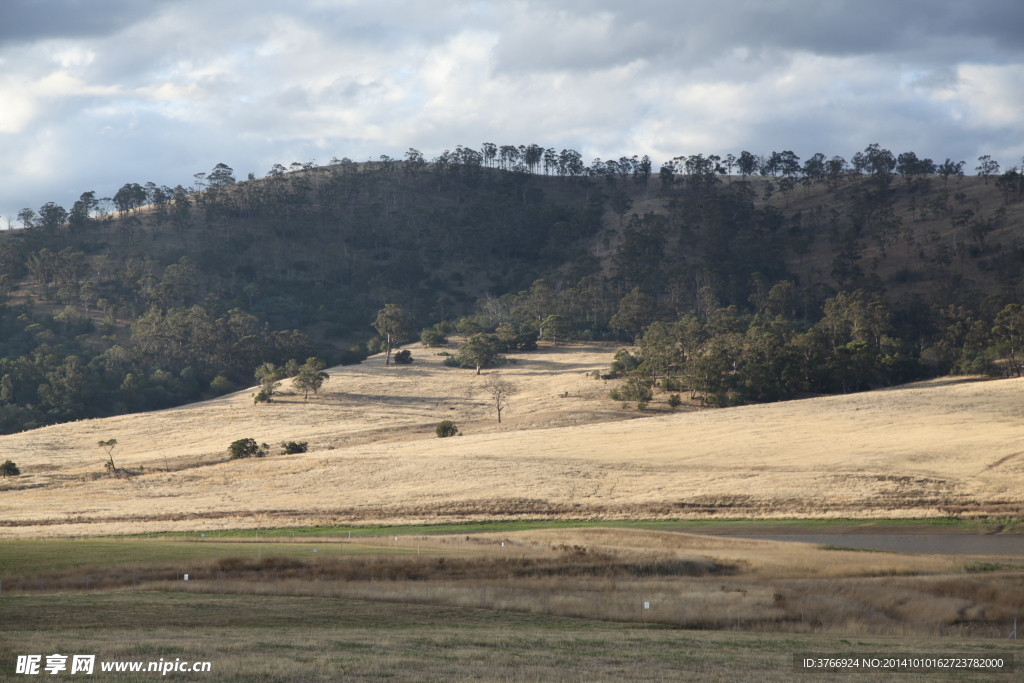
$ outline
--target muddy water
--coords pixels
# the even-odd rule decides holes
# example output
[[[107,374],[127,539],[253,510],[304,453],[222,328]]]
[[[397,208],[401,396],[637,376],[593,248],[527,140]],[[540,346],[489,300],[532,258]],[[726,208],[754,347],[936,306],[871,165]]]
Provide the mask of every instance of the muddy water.
[[[910,553],[966,555],[991,555],[1024,556],[1024,534],[996,534],[992,535],[940,533],[936,534],[918,533],[909,534],[875,533],[777,533],[773,534],[727,534],[730,536],[762,540],[785,541],[839,546],[858,549]]]

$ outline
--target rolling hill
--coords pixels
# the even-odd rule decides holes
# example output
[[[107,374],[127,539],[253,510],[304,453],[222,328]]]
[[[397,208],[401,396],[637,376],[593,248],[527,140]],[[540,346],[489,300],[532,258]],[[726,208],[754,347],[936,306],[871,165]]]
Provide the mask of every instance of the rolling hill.
[[[947,515],[1017,515],[1024,509],[1024,470],[1021,380],[940,379],[886,390],[716,410],[687,405],[673,414],[659,394],[648,411],[638,413],[607,398],[611,382],[595,380],[590,373],[607,367],[617,346],[599,343],[551,345],[515,356],[516,363],[480,374],[444,366],[438,352],[413,345],[413,365],[384,367],[382,355],[355,366],[335,367],[320,395],[306,402],[288,390],[273,404],[253,405],[250,390],[174,409],[61,424],[0,438],[0,455],[17,460],[24,476],[0,482],[0,532],[9,537],[347,523],[401,523],[513,518],[858,517],[921,517]],[[499,372],[518,386],[502,425],[497,424],[482,387],[490,372]],[[274,445],[270,457],[227,461],[227,444],[244,436]],[[126,472],[118,478],[105,472],[99,441],[116,437],[115,463]],[[454,420],[464,435],[439,440],[432,429],[441,418]],[[280,456],[280,441],[309,441],[308,453]]]

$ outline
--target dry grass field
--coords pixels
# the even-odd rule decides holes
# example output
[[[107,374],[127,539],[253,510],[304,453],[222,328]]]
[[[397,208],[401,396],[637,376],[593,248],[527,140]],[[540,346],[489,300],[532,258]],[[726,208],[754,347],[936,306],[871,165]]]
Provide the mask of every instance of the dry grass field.
[[[608,367],[616,346],[595,343],[548,346],[519,355],[499,372],[519,386],[499,426],[482,387],[487,374],[444,367],[436,351],[413,346],[413,365],[385,368],[381,355],[355,366],[333,368],[322,394],[305,402],[285,385],[279,401],[253,406],[250,389],[210,401],[158,412],[71,423],[0,437],[0,458],[17,461],[24,476],[0,482],[0,534],[7,538],[342,523],[410,523],[520,518],[612,519],[708,517],[922,517],[952,515],[1018,515],[1024,507],[1024,380],[974,381],[947,379],[883,391],[717,410],[684,409],[672,415],[662,400],[641,414],[607,398],[612,383],[591,378],[590,372]],[[228,443],[244,436],[273,445],[273,456],[226,462]],[[118,439],[114,459],[132,474],[115,478],[104,471],[98,440]],[[440,419],[454,420],[464,435],[438,440],[432,428]],[[309,453],[280,456],[281,440],[309,441]]]
[[[164,593],[118,593],[16,597],[6,601],[4,622],[0,623],[0,680],[23,680],[13,673],[16,654],[95,653],[99,661],[209,661],[210,674],[170,674],[177,680],[211,680],[239,683],[271,681],[557,681],[561,682],[676,681],[850,680],[850,674],[797,674],[793,669],[793,653],[831,654],[972,653],[987,657],[1017,656],[1019,668],[1020,650],[1012,641],[958,642],[931,637],[896,638],[880,636],[847,637],[817,634],[776,634],[688,630],[475,609],[302,597]],[[857,674],[857,681],[1012,680],[1014,675],[891,673]],[[120,681],[153,681],[155,674],[102,674],[97,666],[96,678],[110,677]]]

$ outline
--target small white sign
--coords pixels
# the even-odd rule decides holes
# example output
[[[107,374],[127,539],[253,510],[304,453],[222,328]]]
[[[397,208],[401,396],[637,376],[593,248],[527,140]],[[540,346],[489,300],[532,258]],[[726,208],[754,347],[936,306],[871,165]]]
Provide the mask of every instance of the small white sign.
[[[314,552],[317,552],[317,548],[313,548],[312,551],[312,552],[316,553]]]
[[[205,535],[206,534],[201,534],[201,538],[202,536],[204,539]]]
[[[650,602],[645,601],[643,604],[645,610],[646,609],[650,609]]]
[[[501,544],[501,547],[505,547],[505,543],[503,541]]]
[[[184,579],[186,582],[189,578],[189,576],[188,574],[184,574]]]

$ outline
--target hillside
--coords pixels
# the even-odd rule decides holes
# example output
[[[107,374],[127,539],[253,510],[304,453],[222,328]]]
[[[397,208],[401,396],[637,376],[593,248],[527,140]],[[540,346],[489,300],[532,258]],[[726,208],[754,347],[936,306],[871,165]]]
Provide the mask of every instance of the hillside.
[[[377,356],[360,365],[333,368],[322,395],[304,404],[297,395],[254,407],[247,391],[182,408],[59,425],[0,438],[0,452],[16,457],[24,475],[0,482],[0,529],[7,537],[343,523],[446,521],[501,518],[631,518],[825,516],[882,517],[989,514],[1019,515],[1024,507],[1024,462],[1019,454],[1021,380],[979,381],[940,380],[880,391],[719,410],[686,409],[670,415],[661,393],[649,412],[626,411],[607,397],[608,384],[588,374],[607,365],[615,346],[572,344],[525,354],[499,372],[519,386],[502,425],[498,426],[480,388],[487,376],[443,366],[440,358],[416,347],[412,366],[386,368]],[[273,456],[227,461],[227,443],[245,436],[274,444]],[[103,472],[104,453],[95,443],[116,437],[115,461],[132,476],[115,477]],[[465,436],[437,439],[432,426],[443,417],[455,420]],[[280,456],[279,440],[308,440],[309,453]]]
[[[584,166],[572,150],[499,161],[464,147],[429,162],[413,153],[406,161],[276,165],[266,177],[237,182],[223,163],[186,189],[128,183],[108,201],[86,192],[69,212],[52,203],[21,213],[26,229],[0,233],[0,353],[0,434],[54,423],[160,409],[212,397],[251,382],[256,367],[320,357],[330,365],[358,362],[375,350],[371,321],[386,303],[405,309],[414,341],[422,328],[440,324],[465,336],[482,333],[557,341],[640,341],[639,372],[720,406],[862,390],[951,374],[1019,375],[1024,317],[1019,304],[1024,261],[1024,184],[1015,168],[995,176],[962,176],[963,167],[937,166],[871,146],[849,163],[816,155],[801,167],[789,152],[759,160],[762,175],[730,175],[717,158],[695,155],[666,162],[657,176],[648,163],[626,158]]]

